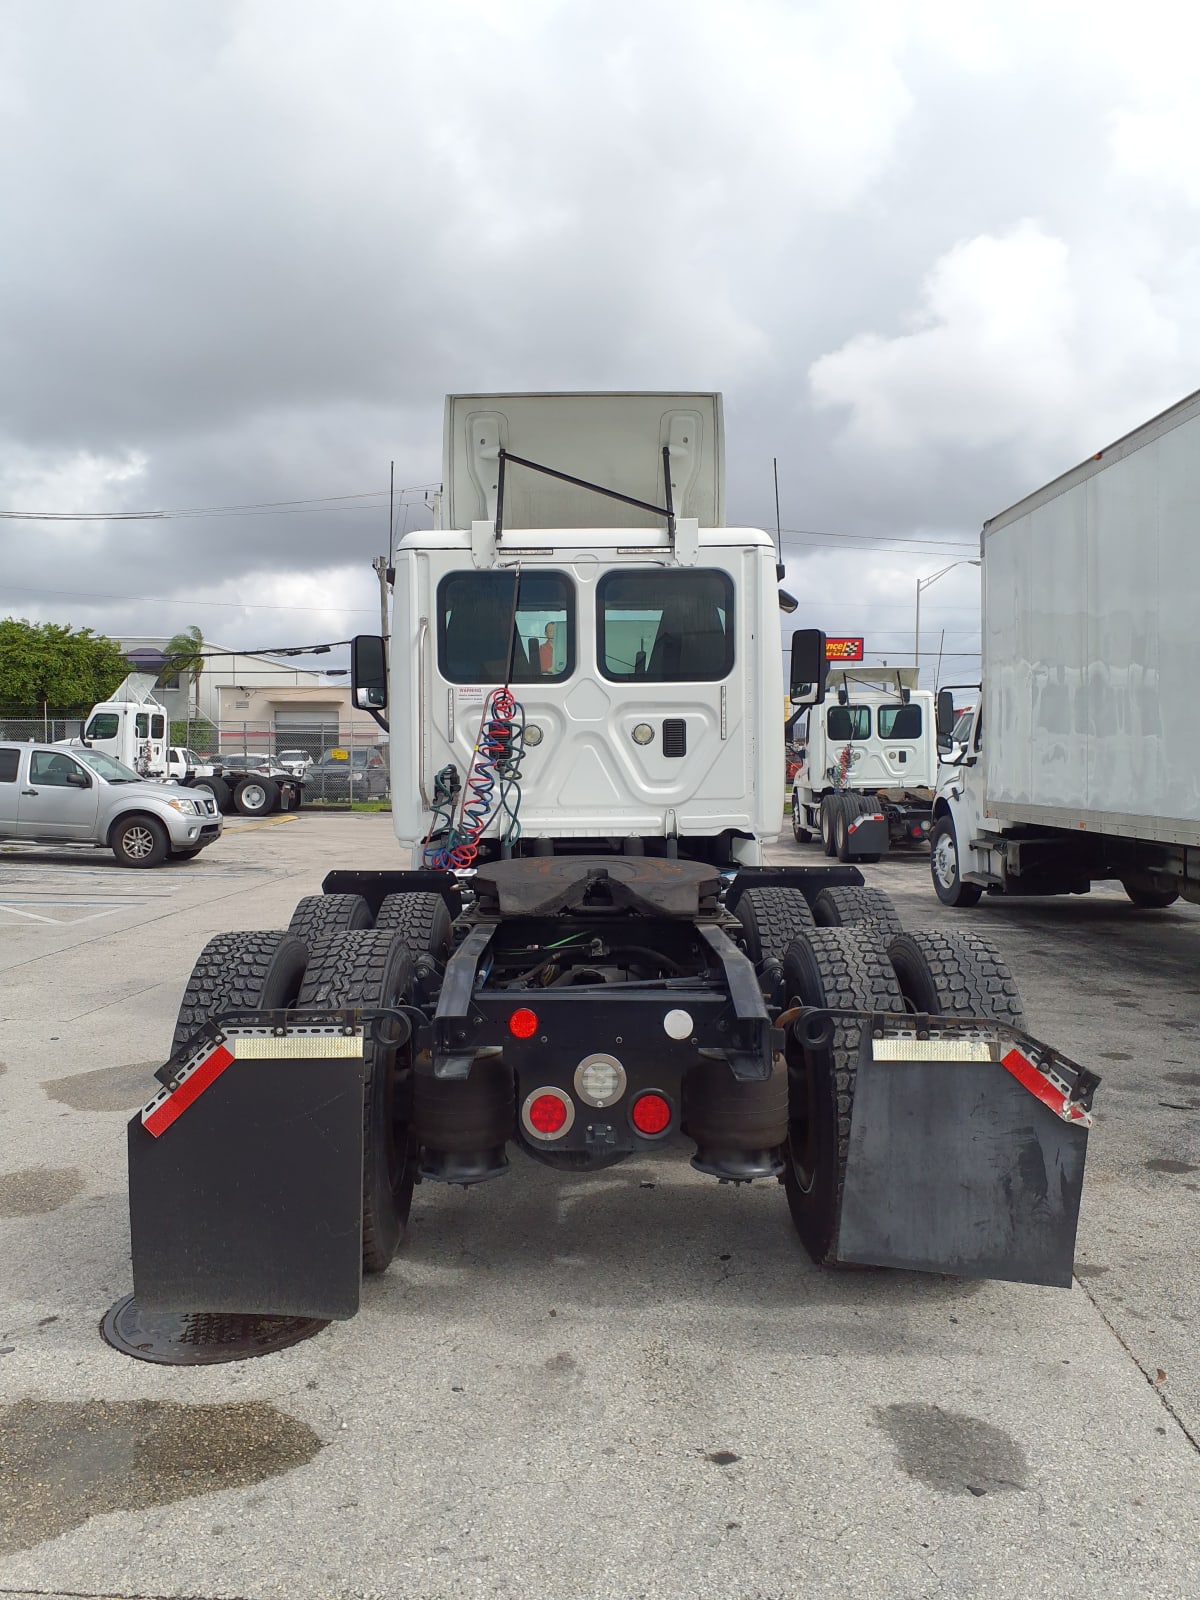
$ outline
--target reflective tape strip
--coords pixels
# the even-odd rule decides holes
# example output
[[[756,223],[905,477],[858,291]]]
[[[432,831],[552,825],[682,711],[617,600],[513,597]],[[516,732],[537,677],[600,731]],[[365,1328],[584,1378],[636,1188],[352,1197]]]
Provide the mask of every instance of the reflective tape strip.
[[[994,1059],[993,1047],[986,1040],[946,1037],[919,1039],[910,1037],[872,1038],[873,1060],[914,1061],[928,1060],[986,1062]]]
[[[1038,1066],[1015,1047],[1002,1057],[1002,1063],[1019,1083],[1064,1121],[1090,1128],[1092,1124],[1091,1114],[1083,1107],[1070,1099],[1068,1086],[1050,1070]]]
[[[219,1044],[183,1070],[174,1090],[163,1089],[141,1111],[141,1121],[146,1130],[157,1138],[217,1079],[234,1058],[224,1044]]]
[[[236,1059],[281,1059],[362,1058],[364,1051],[364,1043],[361,1031],[352,1034],[336,1033],[325,1034],[239,1035],[232,1031],[226,1040]]]

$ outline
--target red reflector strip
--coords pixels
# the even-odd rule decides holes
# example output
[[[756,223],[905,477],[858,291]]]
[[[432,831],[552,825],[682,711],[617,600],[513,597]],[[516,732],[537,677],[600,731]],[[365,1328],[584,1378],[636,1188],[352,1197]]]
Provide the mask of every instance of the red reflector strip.
[[[175,1090],[156,1097],[143,1110],[140,1117],[147,1131],[157,1138],[210,1086],[235,1058],[222,1043],[197,1062],[181,1080]]]
[[[1064,1121],[1090,1127],[1092,1122],[1090,1113],[1082,1106],[1070,1100],[1067,1090],[1046,1071],[1040,1068],[1014,1046],[1001,1059],[1004,1066],[1019,1083]]]

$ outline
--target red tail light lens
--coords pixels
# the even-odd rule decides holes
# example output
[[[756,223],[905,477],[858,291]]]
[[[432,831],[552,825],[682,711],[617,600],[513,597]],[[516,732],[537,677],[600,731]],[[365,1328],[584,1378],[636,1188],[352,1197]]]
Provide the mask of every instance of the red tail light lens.
[[[565,1131],[568,1124],[569,1106],[563,1096],[552,1092],[545,1092],[536,1096],[528,1105],[526,1115],[530,1129],[545,1138],[551,1138]]]
[[[634,1101],[630,1111],[630,1118],[636,1130],[644,1136],[651,1137],[661,1134],[669,1127],[672,1117],[672,1110],[669,1100],[656,1092],[651,1091],[642,1094]]]
[[[509,1020],[509,1030],[515,1038],[523,1040],[531,1038],[536,1032],[538,1027],[538,1018],[536,1013],[528,1008],[518,1008],[511,1016]]]

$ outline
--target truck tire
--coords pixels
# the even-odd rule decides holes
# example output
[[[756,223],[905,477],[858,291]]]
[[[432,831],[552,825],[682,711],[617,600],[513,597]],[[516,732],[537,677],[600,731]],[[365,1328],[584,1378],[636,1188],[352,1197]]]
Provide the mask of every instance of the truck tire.
[[[930,862],[933,887],[942,903],[955,908],[967,908],[977,904],[983,892],[979,885],[962,882],[959,871],[959,854],[953,821],[949,815],[943,815],[935,821],[930,837]]]
[[[825,855],[832,858],[836,852],[836,841],[835,834],[836,816],[841,804],[840,792],[822,796],[819,813],[821,839]]]
[[[978,1016],[1002,1022],[1024,1032],[1026,1025],[1021,997],[1009,968],[990,941],[974,933],[956,930],[897,934],[888,944],[888,954],[906,1003],[914,1011],[941,1016]]]
[[[1153,888],[1149,880],[1144,880],[1130,876],[1121,880],[1125,892],[1131,903],[1135,906],[1148,909],[1164,909],[1175,903],[1180,896],[1177,890],[1158,890]]]
[[[448,959],[453,937],[453,923],[442,895],[431,892],[401,892],[387,895],[382,902],[375,921],[376,928],[396,930],[402,934],[414,956],[427,952],[442,964]]]
[[[212,1015],[224,1009],[254,1010],[285,1009],[296,1003],[304,973],[308,953],[302,942],[285,931],[228,932],[211,938],[196,961],[183,994],[171,1045],[172,1055],[195,1034]]]
[[[364,1053],[362,1255],[364,1272],[377,1273],[387,1269],[406,1231],[417,1166],[417,1149],[411,1133],[412,1042],[391,1046],[383,1039],[389,1025],[384,1021],[383,1032],[368,1032]],[[344,931],[316,941],[311,952],[298,1003],[329,1008],[395,1006],[407,1003],[414,963],[404,938],[389,929]]]
[[[219,812],[228,813],[231,804],[232,792],[229,784],[222,778],[215,776],[210,776],[196,779],[193,787],[207,789],[213,796]]]
[[[884,891],[862,887],[839,887],[822,889],[815,898],[813,906],[815,921],[818,927],[836,927],[870,923],[888,938],[902,931],[901,919],[890,897]]]
[[[834,1264],[839,1231],[859,1049],[867,1018],[850,1017],[834,1021],[828,1049],[810,1050],[788,1037],[789,1096],[788,1140],[785,1149],[784,1186],[793,1223],[806,1250],[817,1264]],[[856,928],[817,928],[794,939],[783,960],[786,1003],[862,1012],[904,1012],[904,1003],[893,968],[881,943]]]
[[[302,940],[311,949],[314,940],[333,933],[370,929],[373,923],[370,907],[362,896],[354,894],[309,895],[299,901],[290,919],[288,931]]]
[[[118,821],[110,831],[108,841],[120,866],[131,868],[143,868],[157,866],[167,857],[169,844],[168,836],[162,825],[150,816],[136,815]]]
[[[793,836],[797,843],[804,844],[811,842],[813,835],[811,830],[806,826],[807,816],[804,806],[793,797],[791,817]]]
[[[756,967],[765,959],[782,960],[789,945],[798,933],[814,926],[813,913],[803,893],[799,889],[784,887],[766,887],[746,890],[736,902],[736,914],[745,931],[745,944],[747,956]]]
[[[233,792],[233,803],[238,813],[249,816],[262,816],[270,813],[278,806],[279,798],[278,786],[268,778],[250,776],[239,781]]]

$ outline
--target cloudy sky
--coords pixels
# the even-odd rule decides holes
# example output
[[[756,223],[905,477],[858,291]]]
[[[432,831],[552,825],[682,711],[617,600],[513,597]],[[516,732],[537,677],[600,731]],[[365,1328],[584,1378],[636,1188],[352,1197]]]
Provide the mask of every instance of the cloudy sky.
[[[911,663],[916,580],[974,552],[981,521],[1200,385],[1199,12],[1181,3],[1062,0],[508,0],[341,0],[0,0],[0,511],[93,520],[1,519],[0,612],[149,636],[198,622],[209,639],[245,647],[336,639],[378,623],[378,589],[369,561],[386,546],[388,463],[394,460],[406,526],[428,525],[425,492],[439,479],[442,396],[455,390],[695,388],[725,392],[729,521],[773,526],[772,458],[778,458],[789,587],[802,599],[795,622],[866,635],[869,658]],[[944,650],[943,681],[976,673],[978,571],[961,565],[922,595],[923,651]],[[108,520],[115,512],[189,512],[160,520]]]

